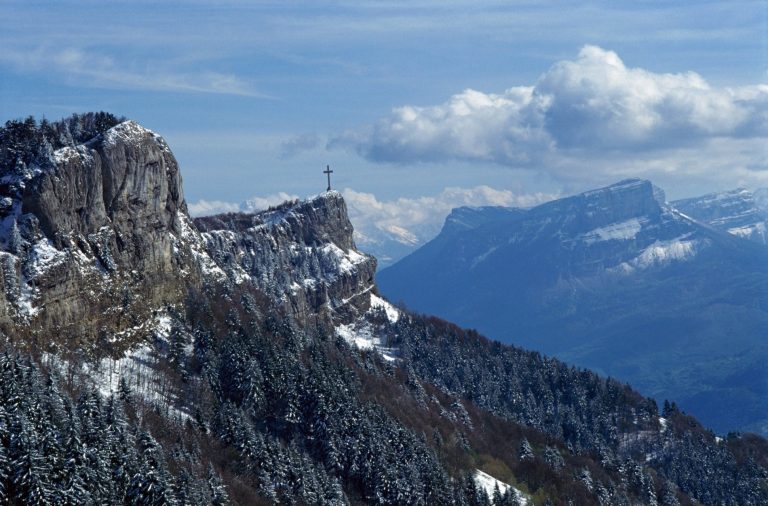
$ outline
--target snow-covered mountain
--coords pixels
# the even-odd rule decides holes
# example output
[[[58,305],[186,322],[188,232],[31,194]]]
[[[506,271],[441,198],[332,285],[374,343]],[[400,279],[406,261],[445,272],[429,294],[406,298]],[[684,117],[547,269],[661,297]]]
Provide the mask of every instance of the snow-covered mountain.
[[[758,190],[755,194],[745,189],[737,189],[732,191],[708,194],[700,197],[678,200],[671,203],[673,207],[693,218],[721,230],[768,246],[768,199],[764,196],[768,194],[768,190]]]
[[[443,321],[396,308],[381,296],[373,279],[375,259],[358,251],[343,197],[332,191],[256,213],[233,213],[191,220],[186,211],[178,165],[162,138],[137,124],[100,112],[56,122],[13,121],[0,128],[0,201],[2,213],[0,322],[3,352],[0,356],[0,502],[14,504],[533,504],[543,501],[583,504],[764,504],[767,500],[768,446],[760,437],[733,435],[721,440],[671,403],[663,407],[621,383],[521,349],[504,346]],[[516,223],[530,212],[491,208],[456,211],[444,229],[457,237],[504,219]],[[645,222],[613,227],[597,219],[583,242],[591,243],[641,235]],[[627,182],[607,199],[631,201],[633,192],[651,187]],[[707,241],[693,234],[679,241]]]
[[[603,188],[548,203],[526,210],[480,220],[478,226],[457,230],[449,219],[438,237],[376,277],[384,294],[392,300],[402,300],[412,309],[432,313],[477,329],[493,338],[540,350],[640,386],[641,390],[658,398],[675,398],[686,408],[721,430],[732,427],[768,432],[768,408],[764,370],[768,350],[768,249],[702,223],[664,202],[663,192],[645,180],[628,180]]]

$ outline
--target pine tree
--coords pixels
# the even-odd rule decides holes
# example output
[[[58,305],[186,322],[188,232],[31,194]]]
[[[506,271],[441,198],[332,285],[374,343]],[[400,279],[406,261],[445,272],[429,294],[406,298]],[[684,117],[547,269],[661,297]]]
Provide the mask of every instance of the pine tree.
[[[207,481],[211,499],[211,504],[214,506],[229,506],[230,502],[226,489],[218,473],[214,470],[213,466],[209,464],[207,479]]]
[[[529,460],[534,458],[534,453],[532,448],[527,438],[523,438],[520,445],[518,453],[518,457],[521,461],[524,460]]]
[[[12,225],[9,235],[8,242],[8,251],[17,256],[20,256],[23,252],[24,242],[22,237],[16,220],[14,218]]]

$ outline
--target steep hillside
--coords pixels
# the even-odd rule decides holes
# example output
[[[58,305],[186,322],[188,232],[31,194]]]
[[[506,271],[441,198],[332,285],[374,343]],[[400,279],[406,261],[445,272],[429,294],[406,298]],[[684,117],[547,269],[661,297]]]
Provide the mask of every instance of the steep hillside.
[[[377,279],[384,294],[392,300],[402,300],[413,309],[435,314],[477,329],[496,339],[530,347],[631,383],[645,393],[659,399],[674,399],[721,432],[739,429],[768,432],[768,381],[763,364],[768,360],[768,348],[763,337],[768,334],[768,252],[763,247],[703,225],[664,203],[663,193],[646,181],[628,180],[609,187],[552,202],[459,231],[448,220],[444,231],[434,240],[394,266],[381,272]]]
[[[372,280],[376,260],[357,252],[343,199],[334,191],[255,214],[231,214],[190,221],[180,192],[171,191],[179,173],[162,139],[138,125],[101,114],[71,118],[60,123],[10,122],[0,132],[3,177],[12,176],[14,187],[8,190],[12,220],[2,247],[18,270],[4,278],[30,289],[29,310],[8,296],[5,351],[0,357],[0,499],[9,504],[555,504],[764,504],[768,499],[768,444],[760,438],[735,434],[722,441],[671,404],[662,410],[628,386],[532,353],[494,343],[445,322],[406,313],[380,297]],[[60,261],[40,278],[27,275],[42,241]],[[59,155],[71,150],[83,158],[70,163]],[[73,308],[70,314],[56,315],[65,302]],[[102,243],[91,232],[106,229]]]

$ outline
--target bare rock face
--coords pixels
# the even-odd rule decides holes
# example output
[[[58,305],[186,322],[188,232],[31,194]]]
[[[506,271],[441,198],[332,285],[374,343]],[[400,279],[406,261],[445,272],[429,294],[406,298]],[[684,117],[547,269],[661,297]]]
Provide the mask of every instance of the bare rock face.
[[[185,283],[198,279],[186,265],[193,256],[189,250],[195,236],[183,237],[184,221],[188,222],[178,164],[162,137],[128,120],[83,145],[62,148],[54,153],[55,166],[30,171],[12,185],[14,191],[5,197],[13,202],[2,224],[9,230],[3,260],[4,300],[0,300],[0,323],[6,332],[18,332],[20,327],[38,332],[54,330],[87,341],[135,323],[154,307],[180,301],[186,292]]]
[[[59,248],[70,245],[72,240],[84,238],[91,248],[101,253],[103,267],[110,270],[128,267],[170,272],[171,268],[171,246],[170,235],[179,235],[179,212],[186,213],[180,174],[176,160],[162,138],[128,120],[93,141],[76,149],[65,148],[56,153],[57,165],[55,170],[43,172],[29,184],[24,198],[22,212],[35,214],[43,233]]]
[[[56,336],[69,347],[91,347],[106,341],[114,352],[131,344],[130,333],[151,318],[153,312],[166,306],[183,304],[190,292],[211,285],[238,286],[266,294],[301,324],[310,324],[318,317],[334,322],[347,322],[368,309],[374,288],[375,258],[357,252],[345,204],[340,194],[331,191],[304,202],[294,202],[257,214],[234,214],[198,219],[196,227],[187,213],[178,164],[163,138],[131,121],[123,122],[85,143],[55,150],[46,163],[0,174],[0,330],[7,335]]]
[[[376,259],[357,251],[353,239],[353,231],[343,198],[336,192],[326,192],[310,200],[299,202],[290,202],[271,210],[254,214],[235,213],[196,219],[195,223],[202,234],[208,253],[233,281],[247,280],[273,299],[300,322],[311,323],[312,316],[318,314],[336,323],[347,323],[370,308],[370,294],[375,291],[374,279]]]

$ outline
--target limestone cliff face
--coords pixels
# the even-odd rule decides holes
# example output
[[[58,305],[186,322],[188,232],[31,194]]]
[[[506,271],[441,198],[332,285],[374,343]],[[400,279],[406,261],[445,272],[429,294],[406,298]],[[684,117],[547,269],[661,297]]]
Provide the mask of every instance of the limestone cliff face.
[[[75,345],[89,346],[101,340],[117,341],[114,336],[141,325],[158,307],[183,303],[190,292],[209,284],[239,285],[264,292],[301,323],[308,323],[317,314],[335,321],[346,321],[369,308],[370,298],[360,296],[373,290],[375,260],[356,251],[344,201],[338,193],[330,192],[308,201],[289,203],[264,213],[225,215],[197,220],[197,227],[187,213],[178,164],[163,138],[129,120],[80,145],[58,149],[51,157],[51,164],[0,175],[0,330],[9,335],[27,332],[43,336],[54,332]]]
[[[310,200],[285,204],[275,209],[255,214],[235,213],[196,219],[195,223],[202,232],[208,253],[233,281],[247,280],[284,307],[287,312],[307,323],[315,313],[337,322],[349,322],[354,317],[369,309],[377,261],[371,256],[358,252],[352,238],[352,228],[343,198],[336,192],[326,192]]]
[[[190,249],[192,237],[183,238],[184,220],[188,222],[177,161],[162,138],[133,122],[128,121],[120,124],[83,145],[62,148],[54,153],[52,166],[29,170],[6,187],[4,199],[11,202],[3,219],[5,250],[2,254],[4,297],[0,298],[0,324],[7,334],[26,329],[38,333],[55,331],[87,342],[138,322],[154,307],[183,300],[186,284],[179,281],[181,271],[192,256]],[[197,280],[197,276],[186,268],[185,280]]]

